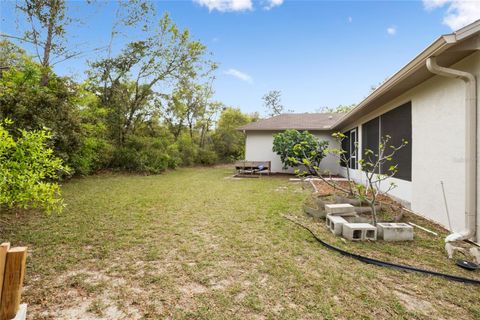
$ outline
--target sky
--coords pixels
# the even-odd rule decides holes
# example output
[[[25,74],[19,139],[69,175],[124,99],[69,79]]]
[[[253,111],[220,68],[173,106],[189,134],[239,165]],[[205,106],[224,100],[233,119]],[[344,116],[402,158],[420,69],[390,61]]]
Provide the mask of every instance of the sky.
[[[446,34],[480,18],[480,0],[470,1],[443,0],[405,1],[331,1],[257,0],[185,0],[181,1],[154,1],[159,16],[165,10],[179,27],[189,29],[193,37],[206,45],[213,58],[219,65],[214,83],[215,99],[230,106],[239,107],[245,112],[265,112],[261,97],[270,90],[281,90],[282,102],[286,109],[295,112],[314,112],[326,107],[357,103],[367,96],[371,87],[377,85],[402,67],[442,34]],[[72,76],[79,80],[84,79],[88,60],[98,59],[99,53],[91,50],[107,45],[117,4],[113,1],[97,1],[92,5],[79,1],[70,1],[68,5],[69,13],[81,21],[67,30],[69,44],[77,44],[87,53],[82,56],[56,65],[55,69],[58,74]],[[20,35],[25,23],[15,12],[15,0],[0,0],[0,33]],[[120,50],[123,43],[136,39],[138,35],[135,30],[125,34],[115,50]]]

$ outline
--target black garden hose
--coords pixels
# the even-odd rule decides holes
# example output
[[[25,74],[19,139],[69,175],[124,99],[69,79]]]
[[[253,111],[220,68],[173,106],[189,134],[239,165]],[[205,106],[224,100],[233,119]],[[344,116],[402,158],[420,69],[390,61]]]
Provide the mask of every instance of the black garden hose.
[[[418,268],[409,266],[396,264],[367,257],[357,254],[349,252],[334,246],[324,241],[317,236],[311,229],[296,221],[286,216],[282,216],[286,219],[294,223],[310,232],[315,239],[324,246],[329,249],[362,262],[388,268],[410,272],[415,272],[429,275],[444,278],[453,281],[460,282],[468,284],[480,285],[480,280],[472,279],[454,275],[441,273]]]

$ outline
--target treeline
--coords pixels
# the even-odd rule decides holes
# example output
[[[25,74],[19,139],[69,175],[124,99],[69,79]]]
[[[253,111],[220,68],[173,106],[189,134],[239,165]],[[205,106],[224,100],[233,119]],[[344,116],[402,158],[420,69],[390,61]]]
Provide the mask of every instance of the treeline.
[[[89,62],[85,81],[78,82],[69,77],[57,75],[41,53],[40,60],[28,55],[21,46],[5,38],[0,43],[0,119],[10,119],[13,123],[6,128],[12,136],[20,136],[21,130],[48,130],[51,134],[50,144],[56,156],[60,157],[70,168],[71,174],[87,175],[102,169],[115,169],[151,173],[158,173],[168,168],[200,164],[205,165],[231,161],[244,157],[244,135],[236,130],[240,126],[255,120],[257,116],[244,114],[237,108],[228,107],[213,99],[213,73],[216,68],[205,46],[192,38],[187,30],[180,30],[168,15],[164,15],[141,40],[128,41],[117,55],[112,54],[110,45],[103,57]],[[56,47],[51,47],[50,57]]]

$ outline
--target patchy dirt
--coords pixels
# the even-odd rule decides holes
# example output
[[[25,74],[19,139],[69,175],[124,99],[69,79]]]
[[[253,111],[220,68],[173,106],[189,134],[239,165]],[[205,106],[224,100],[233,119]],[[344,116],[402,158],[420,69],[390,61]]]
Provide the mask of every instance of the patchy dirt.
[[[413,312],[417,312],[421,313],[426,316],[433,316],[436,314],[434,306],[429,302],[418,297],[411,292],[406,293],[398,290],[393,290],[394,295],[400,300],[402,304],[408,311]],[[435,319],[439,319],[437,316]]]

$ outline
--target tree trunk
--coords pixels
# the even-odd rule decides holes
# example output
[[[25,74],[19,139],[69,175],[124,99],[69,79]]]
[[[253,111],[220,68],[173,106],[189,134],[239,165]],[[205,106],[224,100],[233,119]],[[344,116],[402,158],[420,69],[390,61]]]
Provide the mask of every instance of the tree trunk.
[[[52,46],[53,32],[55,25],[56,17],[58,13],[58,5],[59,5],[57,0],[50,0],[50,7],[48,23],[47,36],[44,48],[42,63],[43,68],[44,67],[42,76],[41,81],[41,86],[47,86],[49,78],[48,75],[48,70],[50,59],[50,55]]]

